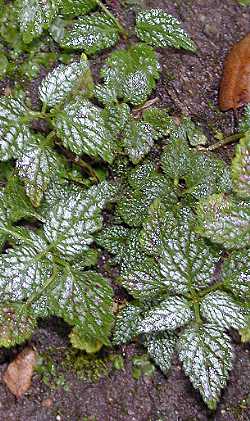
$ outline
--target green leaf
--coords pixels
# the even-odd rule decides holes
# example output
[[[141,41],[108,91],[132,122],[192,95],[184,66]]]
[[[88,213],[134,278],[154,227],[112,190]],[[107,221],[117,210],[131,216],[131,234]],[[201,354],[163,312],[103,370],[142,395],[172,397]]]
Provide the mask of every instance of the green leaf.
[[[249,234],[250,230],[250,204],[248,203],[233,197],[228,197],[222,194],[213,195],[201,201],[200,202],[197,209],[198,223],[198,232],[216,243],[222,244],[224,247],[229,249],[234,248],[243,248],[250,245],[250,238]]]
[[[227,329],[231,327],[238,329],[246,327],[247,321],[246,313],[241,306],[237,304],[227,293],[220,291],[216,291],[208,294],[203,300],[201,304],[201,313],[204,318],[209,322],[216,324]]]
[[[228,378],[228,374],[232,365],[233,353],[229,338],[218,325],[207,324],[200,327],[191,327],[186,329],[181,336],[178,343],[178,349],[179,357],[183,364],[184,371],[191,381],[194,387],[200,391],[204,401],[210,409],[215,409],[221,390],[226,384]]]
[[[203,132],[199,126],[195,125],[189,117],[184,117],[182,120],[181,129],[185,134],[191,146],[205,145],[207,143],[207,139]]]
[[[131,120],[125,129],[123,140],[124,147],[126,152],[133,163],[133,164],[137,164],[150,150],[154,143],[153,138],[153,133],[150,125],[141,122],[133,121]]]
[[[250,131],[246,133],[245,138],[242,138],[236,148],[236,155],[232,162],[232,175],[234,186],[234,191],[241,197],[250,197]]]
[[[106,122],[106,126],[113,135],[113,136],[117,137],[121,135],[121,134],[128,122],[130,117],[130,109],[128,105],[124,103],[120,104],[107,106],[102,112],[102,116]]]
[[[239,5],[245,6],[249,6],[250,4],[250,0],[239,0],[237,1],[241,4]]]
[[[70,94],[74,95],[79,93],[79,90],[87,92],[88,88],[85,83],[86,78],[89,76],[90,72],[89,66],[87,60],[82,60],[79,62],[74,62],[68,65],[60,65],[53,70],[42,82],[39,89],[39,96],[42,102],[46,103],[50,108],[65,101]]]
[[[246,342],[250,342],[250,318],[249,316],[248,321],[247,327],[244,328],[240,330],[241,340],[241,342],[245,343]]]
[[[83,15],[88,13],[97,7],[97,2],[94,0],[61,0],[61,2],[59,2],[61,11],[65,15],[74,15],[78,16],[79,15]]]
[[[39,215],[33,207],[30,201],[26,195],[25,190],[19,180],[16,176],[9,177],[7,186],[5,188],[3,200],[4,200],[4,204],[9,213],[11,222],[16,222],[21,219],[34,218],[40,219]],[[14,196],[15,202],[13,199]]]
[[[102,222],[98,200],[95,196],[95,190],[92,198],[91,188],[86,196],[81,190],[77,193],[73,191],[66,193],[65,191],[65,196],[58,202],[54,204],[48,212],[46,221],[44,225],[44,233],[48,241],[54,244],[63,256],[73,257],[79,255],[85,250],[87,250],[89,245],[93,242],[93,233],[101,228]]]
[[[179,293],[187,293],[191,287],[198,290],[207,286],[213,281],[214,265],[218,259],[213,255],[211,250],[204,240],[195,234],[193,230],[193,217],[189,210],[183,209],[176,214],[166,210],[157,200],[152,206],[147,220],[141,235],[141,244],[146,251],[159,256],[159,261],[161,273],[165,279],[164,284],[172,291]]]
[[[136,229],[130,230],[125,228],[121,226],[113,226],[102,230],[96,237],[96,242],[100,245],[106,249],[111,253],[115,255],[115,261],[120,264],[121,270],[126,269],[133,268],[133,266],[137,264],[138,260],[143,261],[145,256],[140,246],[139,239],[139,231]]]
[[[107,344],[112,322],[112,289],[102,276],[94,272],[82,272],[84,268],[96,262],[96,254],[94,250],[89,250],[88,245],[93,242],[92,233],[101,227],[101,209],[107,201],[117,194],[117,188],[104,182],[85,191],[77,187],[65,188],[59,200],[51,201],[51,207],[43,227],[36,233],[21,227],[9,227],[8,234],[14,242],[0,258],[0,299],[6,303],[6,307],[11,306],[10,302],[22,306],[23,315],[23,324],[31,317],[32,321],[38,317],[59,316],[75,328],[72,338],[74,344],[78,343],[81,348],[90,349],[90,344],[96,343]],[[12,342],[24,340],[29,333],[21,334],[16,328],[13,332]]]
[[[95,239],[97,243],[104,248],[109,252],[117,256],[120,262],[124,257],[124,253],[127,248],[127,244],[129,237],[130,233],[130,229],[120,226],[111,226],[113,227],[104,228],[101,232],[96,235]]]
[[[82,329],[76,326],[72,329],[72,330],[70,334],[70,339],[72,346],[83,351],[84,351],[89,354],[99,352],[103,345],[103,343],[97,339],[90,339],[86,338],[85,334],[82,330]]]
[[[149,9],[151,10],[146,10],[139,13],[136,19],[136,31],[139,38],[143,41],[156,47],[166,47],[170,46],[176,48],[183,48],[193,52],[197,50],[193,42],[184,31],[181,26],[178,20],[172,16],[167,14],[164,10],[158,9]]]
[[[49,297],[50,305],[53,309],[53,313],[64,319],[68,323],[76,327],[81,332],[82,338],[85,342],[92,341],[97,339],[105,344],[109,344],[108,337],[110,332],[112,320],[112,289],[109,285],[106,279],[99,274],[91,271],[83,272],[78,271],[68,266],[59,276],[57,282],[51,292]]]
[[[24,147],[28,141],[31,135],[30,131],[23,121],[24,117],[27,115],[27,108],[17,99],[12,98],[8,97],[2,97],[0,100],[0,135],[1,139],[0,148],[0,160],[8,160],[12,158],[17,158]]]
[[[140,317],[141,310],[140,308],[130,304],[128,304],[122,311],[121,310],[116,318],[113,339],[112,341],[114,345],[118,345],[130,342],[134,337],[138,335],[137,330],[138,323],[140,322],[141,316]]]
[[[117,95],[115,87],[109,86],[109,87],[103,84],[97,84],[96,86],[95,84],[94,94],[100,103],[102,103],[105,105],[113,105],[117,103]]]
[[[43,29],[47,29],[56,15],[58,11],[58,1],[52,0],[46,0],[42,1],[38,0],[20,0],[17,2],[18,20],[19,18],[20,29],[23,36],[24,42],[29,43],[31,42],[33,38],[38,37],[42,33]]]
[[[129,292],[133,297],[139,299],[143,300],[157,296],[161,293],[166,293],[166,287],[164,278],[161,274],[159,269],[159,265],[151,258],[147,257],[142,261],[140,261],[131,267],[124,265],[124,266],[121,272],[122,279],[121,283]]]
[[[157,199],[151,204],[148,213],[148,215],[143,225],[143,229],[140,236],[141,245],[148,255],[159,256],[163,247],[162,232],[169,229],[170,225],[174,229],[176,225],[173,216],[173,212],[168,212],[161,200]]]
[[[121,216],[125,223],[131,226],[141,226],[147,215],[149,207],[154,200],[159,197],[166,198],[169,207],[173,206],[178,200],[175,193],[175,189],[172,182],[161,174],[156,172],[155,165],[149,162],[144,162],[128,173],[128,182],[131,186],[131,189],[129,189],[124,193],[117,206],[117,213]]]
[[[0,305],[0,346],[9,348],[10,347],[21,343],[30,338],[33,332],[36,327],[36,320],[33,318],[32,311],[27,308],[21,304],[9,304],[8,303]]]
[[[31,294],[36,293],[52,274],[52,267],[50,261],[45,257],[47,249],[46,244],[40,237],[36,237],[36,242],[31,240],[29,241],[31,245],[23,244],[13,249],[9,249],[6,254],[3,254],[0,258],[0,268],[1,272],[0,279],[0,295],[2,300],[19,301],[27,299]],[[40,254],[44,257],[39,258]]]
[[[146,315],[146,316],[139,325],[138,332],[143,333],[147,333],[158,332],[168,330],[173,330],[186,324],[191,321],[194,317],[193,311],[191,309],[188,302],[185,298],[175,297],[169,297],[161,302],[160,305],[155,307],[150,311]]]
[[[150,125],[153,130],[153,137],[154,139],[158,139],[166,136],[170,134],[175,128],[175,124],[172,117],[169,116],[166,110],[162,109],[155,108],[151,108],[146,110],[145,110],[143,114],[143,121],[148,124]]]
[[[109,92],[111,90],[116,92],[116,97],[135,105],[145,102],[155,87],[155,80],[159,78],[159,65],[156,54],[152,48],[145,44],[137,44],[130,47],[126,50],[118,50],[112,53],[101,70],[101,75],[104,80],[104,85]]]
[[[246,249],[243,249],[232,252],[230,256],[224,261],[221,272],[221,277],[227,288],[229,288],[236,297],[240,297],[241,299],[246,301],[250,300],[250,250]]]
[[[246,132],[250,130],[250,105],[246,105],[244,109],[243,117],[242,118],[239,123],[239,131],[242,132]]]
[[[26,192],[32,203],[35,207],[39,207],[44,192],[47,188],[51,179],[56,171],[59,164],[56,155],[46,143],[46,138],[32,136],[32,138],[23,150],[18,159],[16,164],[19,176],[24,182]]]
[[[117,43],[119,39],[119,30],[113,19],[105,14],[96,14],[94,15],[87,16],[78,19],[77,23],[74,23],[70,29],[65,33],[63,38],[60,42],[60,45],[64,48],[70,48],[80,50],[84,50],[88,54],[94,54],[106,48],[111,47]]]
[[[68,148],[77,155],[86,154],[95,157],[99,157],[110,163],[113,161],[115,148],[113,136],[107,127],[101,113],[101,109],[86,100],[79,97],[73,102],[66,105],[63,111],[57,113],[54,123],[58,136],[61,137],[63,143],[66,148]]]
[[[229,167],[221,160],[211,155],[204,154],[192,149],[190,149],[182,134],[180,137],[173,136],[169,143],[165,148],[161,158],[161,163],[164,173],[174,181],[176,186],[181,181],[185,180],[185,186],[181,188],[182,195],[191,195],[196,199],[202,198],[214,193],[218,193],[223,191],[231,191],[232,186],[231,184]]]
[[[176,337],[172,334],[168,332],[161,332],[160,334],[152,335],[147,335],[144,340],[144,344],[147,348],[148,352],[150,356],[159,367],[164,374],[167,374],[171,365],[171,361],[175,350],[176,344]]]
[[[41,219],[40,215],[37,214],[26,195],[23,186],[19,182],[18,178],[14,176],[10,176],[8,180],[8,184],[0,193],[0,246],[1,248],[6,240],[7,240],[12,228],[12,225],[18,221],[24,218],[28,219],[33,218]]]

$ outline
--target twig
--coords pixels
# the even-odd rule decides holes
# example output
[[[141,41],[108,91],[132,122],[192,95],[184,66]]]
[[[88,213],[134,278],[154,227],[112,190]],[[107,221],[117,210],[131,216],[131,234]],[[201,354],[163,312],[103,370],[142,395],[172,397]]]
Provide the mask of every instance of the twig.
[[[241,137],[245,134],[241,132],[227,137],[216,143],[207,147],[199,147],[198,149],[203,151],[206,150],[213,151],[225,146],[228,144],[235,142],[241,138]]]
[[[115,17],[108,9],[100,0],[95,0],[97,5],[103,10],[105,14],[111,18],[115,23],[120,32],[127,38],[128,37],[128,33],[125,29]]]

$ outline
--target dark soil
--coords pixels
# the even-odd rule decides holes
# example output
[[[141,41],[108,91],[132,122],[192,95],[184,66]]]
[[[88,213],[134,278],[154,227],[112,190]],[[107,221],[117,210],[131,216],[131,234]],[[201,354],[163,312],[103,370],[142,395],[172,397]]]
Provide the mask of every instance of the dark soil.
[[[227,387],[223,393],[221,401],[215,413],[209,411],[203,403],[198,392],[194,390],[182,371],[177,359],[166,379],[158,369],[152,377],[143,376],[138,380],[133,379],[131,369],[133,355],[144,352],[138,345],[131,345],[116,350],[124,356],[125,366],[123,370],[114,370],[111,362],[107,362],[109,374],[99,379],[96,383],[80,379],[73,371],[63,368],[63,362],[68,351],[67,327],[57,320],[51,320],[41,326],[34,335],[31,342],[39,353],[50,353],[55,366],[55,373],[51,378],[50,384],[46,385],[39,374],[34,374],[32,386],[24,397],[17,401],[4,385],[0,383],[0,421],[48,421],[53,420],[88,421],[205,421],[209,420],[222,421],[250,421],[250,347],[239,343],[238,338],[233,335],[233,339],[236,355],[234,366]],[[159,96],[159,105],[164,105],[175,115],[185,114],[200,122],[212,141],[213,135],[217,130],[230,135],[235,129],[231,112],[221,113],[218,109],[217,101],[219,81],[221,76],[224,58],[230,47],[248,32],[250,19],[250,8],[239,7],[235,0],[149,0],[144,2],[147,7],[161,7],[181,20],[185,29],[192,37],[198,47],[198,53],[194,55],[171,49],[158,50],[162,65],[162,76],[154,96]],[[20,349],[15,349],[10,352],[4,351],[0,355],[0,370],[2,374],[8,363]],[[220,151],[220,155],[228,161],[232,155],[233,145]],[[117,5],[117,1],[107,2],[113,5],[116,13],[121,13],[122,8]],[[56,387],[59,374],[64,376],[63,387]],[[122,18],[130,20],[133,14],[129,12]],[[32,91],[37,84],[35,80],[31,86]]]

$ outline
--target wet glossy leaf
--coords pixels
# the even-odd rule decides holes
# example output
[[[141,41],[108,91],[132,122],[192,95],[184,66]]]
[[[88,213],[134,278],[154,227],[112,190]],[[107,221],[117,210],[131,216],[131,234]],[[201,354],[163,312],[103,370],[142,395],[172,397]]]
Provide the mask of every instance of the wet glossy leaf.
[[[65,101],[66,98],[70,95],[79,94],[79,90],[87,92],[89,87],[85,85],[86,78],[90,75],[90,71],[87,60],[82,60],[79,62],[75,62],[68,65],[60,65],[51,72],[48,75],[42,82],[39,89],[39,96],[42,102],[46,103],[50,108]]]
[[[233,354],[232,347],[230,343],[230,338],[216,325],[209,324],[199,327],[195,327],[187,328],[179,339],[178,346],[179,357],[183,364],[184,371],[191,381],[194,387],[199,390],[205,402],[210,409],[215,409],[217,401],[219,400],[221,390],[226,384],[228,378],[228,374],[232,365]]]
[[[229,109],[236,109],[250,102],[249,74],[250,64],[250,55],[249,51],[250,39],[250,34],[248,34],[232,47],[225,61],[223,75],[220,86],[219,101],[220,110],[225,111]]]
[[[193,42],[184,31],[181,26],[178,20],[172,16],[167,14],[164,10],[158,9],[149,9],[151,10],[146,10],[139,13],[136,20],[136,31],[139,38],[143,41],[156,47],[167,47],[169,46],[177,48],[182,48],[186,49],[190,51],[195,51],[196,48]]]
[[[241,139],[239,144],[237,146],[236,151],[236,155],[232,163],[232,176],[234,184],[234,189],[240,197],[250,197],[250,131],[246,133],[245,137]]]
[[[79,156],[84,153],[95,157],[99,157],[110,163],[112,162],[114,155],[115,145],[112,133],[109,130],[106,125],[99,108],[88,101],[79,97],[73,102],[66,105],[63,111],[59,112],[56,116],[54,123],[56,129],[59,137],[61,137],[64,146]]]
[[[136,44],[125,50],[118,50],[112,53],[101,70],[101,75],[104,80],[104,85],[107,89],[107,92],[111,90],[116,93],[116,97],[136,105],[144,103],[155,87],[155,82],[159,77],[159,64],[154,50],[146,44]]]
[[[63,38],[59,44],[63,47],[70,48],[80,50],[84,50],[88,54],[93,54],[102,50],[106,48],[111,47],[117,43],[119,39],[119,30],[116,25],[113,19],[105,14],[99,14],[97,15],[92,15],[88,16],[78,19],[77,23],[74,23],[70,29],[65,33]]]
[[[197,209],[198,217],[198,232],[216,243],[222,244],[226,248],[230,249],[237,248],[243,248],[249,246],[250,242],[250,238],[249,234],[250,230],[250,203],[235,198],[227,197],[222,194],[217,195],[213,195],[205,199],[200,202]]]

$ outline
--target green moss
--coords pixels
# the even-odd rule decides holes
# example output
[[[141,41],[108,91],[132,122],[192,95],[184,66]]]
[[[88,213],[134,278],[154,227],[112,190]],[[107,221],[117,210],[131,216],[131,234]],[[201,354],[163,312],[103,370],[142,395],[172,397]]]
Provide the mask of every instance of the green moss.
[[[39,354],[37,365],[35,370],[40,376],[42,381],[51,389],[63,388],[66,391],[70,390],[64,375],[56,365],[54,361],[53,348],[48,350],[50,351]]]
[[[110,372],[112,367],[110,366],[108,357],[101,358],[100,356],[96,355],[90,355],[80,351],[74,349],[70,349],[66,354],[63,362],[63,366],[66,370],[70,370],[76,373],[78,378],[94,382],[96,382],[102,377],[106,377]]]

